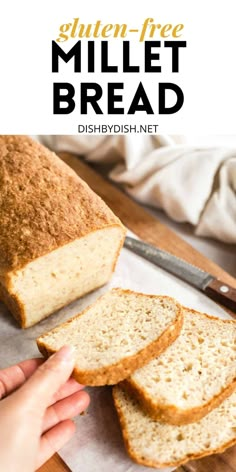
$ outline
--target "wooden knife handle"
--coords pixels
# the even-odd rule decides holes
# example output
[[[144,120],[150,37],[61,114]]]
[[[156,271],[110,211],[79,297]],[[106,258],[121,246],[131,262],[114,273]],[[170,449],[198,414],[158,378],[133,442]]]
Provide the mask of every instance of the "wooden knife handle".
[[[236,289],[221,281],[217,279],[214,279],[209,282],[209,284],[205,287],[204,291],[209,297],[227,307],[235,313],[235,318],[236,316]]]

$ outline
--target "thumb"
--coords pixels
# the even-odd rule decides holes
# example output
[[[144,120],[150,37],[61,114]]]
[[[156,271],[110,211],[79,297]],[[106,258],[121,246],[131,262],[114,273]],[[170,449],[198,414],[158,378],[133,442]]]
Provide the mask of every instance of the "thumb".
[[[73,349],[69,346],[64,346],[57,352],[44,362],[18,391],[17,393],[24,401],[28,401],[44,410],[50,403],[53,396],[68,379],[71,375],[74,367],[75,361],[73,355]]]

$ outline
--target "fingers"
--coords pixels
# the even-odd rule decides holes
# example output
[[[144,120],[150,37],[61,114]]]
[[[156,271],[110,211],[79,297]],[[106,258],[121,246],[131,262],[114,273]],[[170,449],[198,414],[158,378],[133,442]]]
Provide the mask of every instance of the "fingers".
[[[36,466],[38,468],[44,463],[56,452],[62,447],[66,444],[73,435],[75,431],[75,425],[72,420],[65,420],[54,427],[45,433],[41,438],[38,458]]]
[[[31,359],[23,361],[18,364],[2,370],[0,372],[0,399],[6,396],[16,389],[26,381],[35,371],[42,363],[44,359]]]
[[[79,384],[75,379],[71,378],[54,394],[52,401],[52,404],[57,402],[58,401],[71,395],[76,392],[80,391],[80,390],[84,389],[84,385]]]
[[[16,394],[19,398],[25,401],[29,408],[37,406],[37,411],[38,415],[43,414],[45,408],[52,402],[52,398],[56,393],[69,378],[73,370],[74,364],[72,350],[69,346],[65,346],[43,363],[22,387]]]
[[[45,415],[43,422],[43,426],[42,431],[44,432],[50,429],[59,423],[67,419],[69,419],[85,411],[89,404],[90,400],[89,395],[84,391],[80,391],[82,392],[77,392],[66,398],[56,403],[48,408]]]

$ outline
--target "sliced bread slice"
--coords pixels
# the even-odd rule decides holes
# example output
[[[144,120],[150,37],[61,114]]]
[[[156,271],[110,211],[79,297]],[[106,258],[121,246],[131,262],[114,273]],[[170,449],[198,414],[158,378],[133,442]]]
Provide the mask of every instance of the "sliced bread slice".
[[[84,385],[99,386],[107,384],[114,384],[129,376],[135,370],[144,365],[169,346],[180,333],[183,321],[181,305],[172,298],[164,296],[147,295],[126,290],[118,289],[113,289],[98,299],[95,303],[78,315],[37,339],[38,349],[46,356],[52,354],[65,344],[73,345],[75,349],[76,363],[73,375],[76,380]]]
[[[176,340],[166,351],[142,368],[133,373],[131,377],[124,381],[123,385],[128,391],[133,393],[153,419],[159,420],[173,424],[185,424],[197,421],[203,417],[216,407],[236,389],[236,321],[219,319],[187,308],[183,308],[184,321],[180,336]]]
[[[131,458],[136,462],[143,465],[158,468],[172,466],[176,467],[190,460],[199,458],[210,454],[222,452],[227,448],[236,443],[236,391],[217,408],[199,421],[195,423],[180,426],[157,422],[141,409],[137,401],[118,385],[113,388],[113,397],[118,414],[124,440],[127,451]]]

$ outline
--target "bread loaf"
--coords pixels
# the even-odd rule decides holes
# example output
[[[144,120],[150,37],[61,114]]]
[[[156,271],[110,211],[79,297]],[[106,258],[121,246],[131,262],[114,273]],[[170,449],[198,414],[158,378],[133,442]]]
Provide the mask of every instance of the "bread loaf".
[[[169,297],[142,294],[120,289],[113,289],[100,298],[92,305],[80,314],[51,331],[38,338],[37,343],[40,351],[46,356],[56,351],[65,344],[72,345],[75,349],[76,364],[73,375],[79,383],[92,386],[96,386],[108,384],[114,384],[127,377],[136,369],[144,365],[151,359],[162,352],[179,334],[182,324],[182,313],[181,306],[173,299]]]
[[[118,255],[123,243],[125,230],[120,221],[97,195],[65,164],[53,153],[41,145],[27,137],[19,136],[0,136],[0,220],[1,224],[0,239],[0,296],[23,328],[31,326],[66,304],[104,284],[109,280],[114,270]]]
[[[135,395],[147,412],[155,419],[174,424],[185,424],[195,422],[203,417],[219,404],[236,389],[236,321],[219,319],[187,308],[183,308],[184,323],[180,335],[172,345],[160,356],[132,374],[132,376],[124,382],[123,386]]]
[[[142,410],[136,400],[133,398],[118,385],[113,388],[113,395],[121,426],[124,440],[128,453],[135,462],[151,467],[159,468],[171,466],[176,467],[190,460],[199,458],[208,455],[221,452],[236,443],[236,391],[219,406],[198,422],[186,425],[177,426],[161,423],[152,419],[149,415]]]

